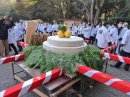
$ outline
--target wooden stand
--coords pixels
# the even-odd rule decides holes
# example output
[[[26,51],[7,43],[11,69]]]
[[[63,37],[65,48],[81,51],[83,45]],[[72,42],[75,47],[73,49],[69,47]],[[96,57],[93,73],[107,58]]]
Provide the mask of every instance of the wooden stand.
[[[80,79],[76,77],[72,78],[72,79],[64,75],[62,75],[56,79],[53,80],[43,85],[42,85],[44,92],[44,93],[38,90],[39,89],[34,89],[33,92],[34,92],[41,97],[56,97],[60,94],[65,91],[69,88],[76,83],[80,81]],[[23,61],[21,62],[19,62],[18,65],[28,74],[32,77],[36,77],[36,76],[40,75],[39,70],[37,69],[33,69],[26,67]],[[16,75],[16,73],[14,73],[15,75],[14,74],[14,78],[20,82],[24,82],[24,80],[23,80],[19,77]]]

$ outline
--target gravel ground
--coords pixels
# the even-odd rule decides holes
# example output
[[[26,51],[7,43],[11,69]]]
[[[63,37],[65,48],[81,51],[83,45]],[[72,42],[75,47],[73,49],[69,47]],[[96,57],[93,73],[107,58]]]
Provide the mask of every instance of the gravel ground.
[[[97,83],[95,87],[93,88],[95,89],[87,89],[85,93],[87,93],[83,96],[86,97],[129,97],[129,96],[125,94],[111,88],[107,86],[100,83]],[[18,83],[17,81],[13,79],[12,71],[11,68],[11,64],[4,64],[6,65],[1,65],[0,68],[0,91],[1,91],[14,85]],[[115,77],[125,80],[130,82],[130,71],[126,72],[128,71],[124,71],[123,67],[124,65],[119,69],[118,69],[108,66],[107,73]],[[22,97],[38,97],[35,93],[31,92],[29,93],[28,93]],[[20,77],[24,77],[25,79],[29,79],[28,78],[25,73],[20,73],[19,75]],[[15,66],[15,70],[18,71],[22,69],[20,68],[19,68],[16,64]],[[110,64],[114,64],[116,63],[112,61],[110,62],[108,63]],[[58,97],[62,97],[64,96],[60,96]]]

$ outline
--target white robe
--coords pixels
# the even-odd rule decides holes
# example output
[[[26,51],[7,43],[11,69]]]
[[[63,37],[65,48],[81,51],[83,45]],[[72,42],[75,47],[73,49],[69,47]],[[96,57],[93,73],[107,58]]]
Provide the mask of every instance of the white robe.
[[[123,37],[123,40],[122,38],[121,44],[124,44],[123,51],[128,52],[126,53],[130,53],[130,30],[127,30]]]
[[[15,41],[17,41],[23,39],[24,39],[24,33],[20,24],[19,22],[14,28],[15,36]]]
[[[39,25],[39,30],[40,32],[44,32],[44,25],[42,24]]]
[[[108,42],[110,42],[110,34],[107,28],[103,26],[104,27],[102,27],[98,29],[96,38],[97,40],[97,46],[100,48],[104,48],[108,47]],[[103,33],[100,33],[101,32]]]
[[[112,28],[110,32],[111,40],[112,44],[115,44],[113,43],[117,44],[118,40],[118,30],[115,26],[114,28]]]
[[[73,26],[72,29],[72,35],[77,35],[78,29],[78,27],[77,26]]]
[[[92,28],[90,27],[86,27],[88,28],[83,28],[84,37],[89,39],[90,37]]]
[[[95,36],[97,33],[97,28],[92,28],[91,35],[91,36]]]
[[[78,31],[79,33],[77,34],[82,34],[82,32],[83,26],[81,25],[79,26],[78,27]]]
[[[52,32],[52,25],[50,23],[47,27],[47,31],[48,33]]]
[[[24,21],[22,25],[22,27],[26,32],[27,30],[27,25],[28,27],[27,22],[28,21]]]
[[[37,24],[36,29],[37,32],[41,31],[40,30],[40,24]]]
[[[122,38],[125,33],[128,29],[129,28],[125,27],[121,30],[120,36],[119,34],[119,38]]]
[[[108,27],[109,33],[112,29],[112,26],[110,26]]]
[[[53,33],[54,31],[58,31],[58,26],[59,28],[58,24],[53,24],[52,27],[51,31],[52,29]]]
[[[14,43],[13,30],[13,28],[11,29],[12,28],[8,29],[8,44],[10,44]]]

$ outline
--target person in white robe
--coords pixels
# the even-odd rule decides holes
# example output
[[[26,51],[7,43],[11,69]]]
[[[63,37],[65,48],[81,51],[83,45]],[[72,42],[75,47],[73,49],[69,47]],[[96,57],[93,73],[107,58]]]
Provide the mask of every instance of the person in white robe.
[[[97,46],[101,49],[103,49],[109,46],[110,44],[110,35],[109,30],[105,27],[105,23],[101,28],[98,29],[96,38],[97,40]]]
[[[78,36],[83,37],[82,35],[84,34],[82,34],[83,24],[81,22],[78,27]]]
[[[91,33],[92,29],[91,24],[89,24],[87,28],[86,26],[83,30],[84,36],[85,39],[89,40],[90,38]]]
[[[36,31],[34,32],[39,33],[40,31],[40,21],[36,26]]]
[[[121,41],[122,39],[122,38],[125,33],[128,29],[128,23],[126,21],[123,25],[123,27],[121,31],[121,32],[119,37]]]
[[[59,25],[56,23],[55,22],[52,26],[52,34],[55,35],[58,30]]]
[[[120,55],[122,56],[129,57],[130,59],[130,30],[127,30],[122,38],[121,45],[121,49],[120,47],[121,50]],[[120,68],[120,67],[122,64],[122,62],[117,62],[114,66],[110,65],[113,67],[118,68]],[[124,68],[125,71],[128,71],[130,66],[130,64],[126,64]]]
[[[120,55],[120,49],[121,45],[120,47],[122,39],[125,33],[128,29],[128,23],[126,22],[124,23],[123,23],[122,27],[123,25],[123,27],[120,32],[119,35],[118,45],[116,53],[119,55]]]
[[[40,34],[42,34],[42,33],[46,31],[44,31],[45,27],[43,21],[40,25],[39,30],[40,30]]]
[[[9,50],[10,50],[10,52],[12,47],[16,55],[17,54],[18,54],[17,48],[16,48],[14,44],[15,44],[15,41],[13,35],[14,28],[13,27],[9,29],[8,30],[8,38]]]
[[[115,24],[114,25],[113,23],[112,28],[110,31],[111,43],[113,44],[117,44],[118,40],[118,30]]]
[[[51,35],[52,29],[52,24],[50,23],[48,23],[47,28],[47,33]]]
[[[78,28],[75,22],[74,25],[72,27],[72,34],[73,36],[77,36],[78,32]]]
[[[17,41],[17,45],[19,49],[19,51],[22,51],[22,47],[20,46],[19,46],[18,42],[20,41],[24,42],[24,33],[22,28],[21,23],[19,23],[14,27],[15,37],[15,41]]]
[[[90,37],[91,44],[93,44],[94,43],[97,32],[97,29],[95,25],[92,27],[92,29]]]
[[[109,32],[111,31],[112,27],[111,23],[107,23],[106,25],[106,29],[107,28]]]

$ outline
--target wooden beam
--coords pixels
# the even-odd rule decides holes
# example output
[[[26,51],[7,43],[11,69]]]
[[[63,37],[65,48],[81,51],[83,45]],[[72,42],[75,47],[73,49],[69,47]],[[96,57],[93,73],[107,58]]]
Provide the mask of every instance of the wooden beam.
[[[81,80],[78,78],[76,79],[75,79],[70,82],[66,85],[57,91],[52,94],[51,93],[51,97],[57,97],[57,95],[58,95],[69,88],[73,85],[79,81]]]

